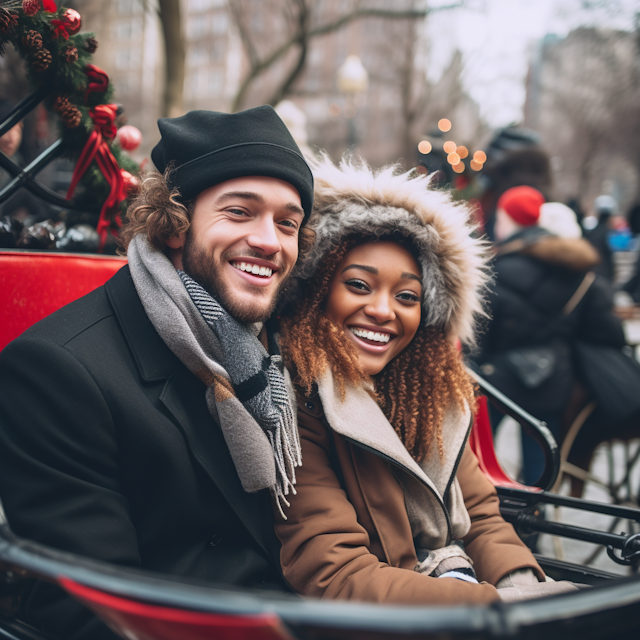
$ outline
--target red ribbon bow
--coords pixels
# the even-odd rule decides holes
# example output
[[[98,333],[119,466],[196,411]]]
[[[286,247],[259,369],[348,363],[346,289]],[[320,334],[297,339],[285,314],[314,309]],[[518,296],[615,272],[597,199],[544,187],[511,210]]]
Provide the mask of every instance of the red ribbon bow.
[[[52,38],[56,39],[61,35],[65,40],[69,40],[69,35],[67,31],[68,24],[66,20],[52,19],[51,24],[54,28]]]
[[[89,114],[94,124],[94,129],[87,141],[76,164],[66,199],[70,200],[80,180],[94,159],[110,187],[110,192],[103,204],[97,226],[100,242],[98,252],[102,252],[106,242],[108,230],[115,224],[118,228],[121,224],[119,212],[120,203],[125,199],[125,187],[122,174],[115,158],[112,153],[106,140],[112,140],[116,133],[115,120],[117,110],[117,104],[97,105]]]
[[[87,101],[90,92],[102,92],[106,91],[109,85],[109,78],[105,71],[95,65],[89,64],[85,66],[85,72],[88,77],[89,82],[88,82],[84,98],[85,104]]]

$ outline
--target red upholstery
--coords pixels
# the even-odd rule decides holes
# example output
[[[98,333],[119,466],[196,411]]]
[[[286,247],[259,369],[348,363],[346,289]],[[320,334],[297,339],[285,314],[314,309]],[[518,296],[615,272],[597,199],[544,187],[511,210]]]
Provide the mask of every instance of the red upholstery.
[[[62,587],[125,637],[143,640],[291,640],[291,636],[287,631],[277,615],[269,613],[246,615],[228,615],[198,612],[155,605],[151,605],[111,595],[85,586],[65,578],[61,578],[60,583]]]
[[[103,284],[126,263],[126,259],[107,256],[7,251],[0,251],[0,350],[33,324],[65,305],[90,292]]]
[[[541,488],[523,485],[511,479],[502,468],[496,456],[486,396],[479,396],[477,403],[477,412],[470,436],[469,444],[478,459],[480,468],[495,486],[527,490],[534,492],[540,492]]]

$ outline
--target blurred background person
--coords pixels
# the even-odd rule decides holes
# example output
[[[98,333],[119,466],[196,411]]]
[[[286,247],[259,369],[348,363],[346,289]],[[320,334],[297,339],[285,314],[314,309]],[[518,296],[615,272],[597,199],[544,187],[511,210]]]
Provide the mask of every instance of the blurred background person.
[[[592,271],[599,263],[598,253],[580,234],[575,215],[569,208],[559,203],[545,203],[542,193],[528,186],[519,186],[507,190],[498,201],[495,220],[496,254],[494,262],[495,280],[489,299],[491,319],[474,360],[487,380],[533,415],[547,423],[556,439],[560,439],[562,418],[578,377],[573,365],[572,344],[576,339],[610,345],[620,349],[625,343],[621,323],[612,312],[612,292],[607,283]],[[523,482],[534,485],[542,473],[544,463],[541,450],[529,436],[522,434]],[[501,416],[495,412],[492,416],[495,425]]]

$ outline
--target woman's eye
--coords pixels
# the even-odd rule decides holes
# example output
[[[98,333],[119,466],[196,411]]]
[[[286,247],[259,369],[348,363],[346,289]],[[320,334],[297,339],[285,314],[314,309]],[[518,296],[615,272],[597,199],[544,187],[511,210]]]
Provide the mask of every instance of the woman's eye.
[[[406,291],[405,292],[398,293],[397,298],[403,301],[414,302],[419,302],[420,300],[419,296],[412,292]]]
[[[367,284],[363,281],[355,279],[353,279],[345,282],[345,284],[351,287],[361,291],[369,291],[369,288]]]

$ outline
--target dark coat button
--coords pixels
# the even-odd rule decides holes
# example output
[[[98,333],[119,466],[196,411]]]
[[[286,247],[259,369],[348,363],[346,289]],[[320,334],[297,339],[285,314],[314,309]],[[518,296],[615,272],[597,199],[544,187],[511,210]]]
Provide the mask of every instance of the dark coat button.
[[[222,540],[223,539],[221,535],[219,534],[214,534],[210,539],[209,541],[209,545],[213,547],[214,547],[219,544]]]
[[[311,401],[306,401],[305,404],[306,409],[310,411],[314,411],[315,409],[315,403]]]

